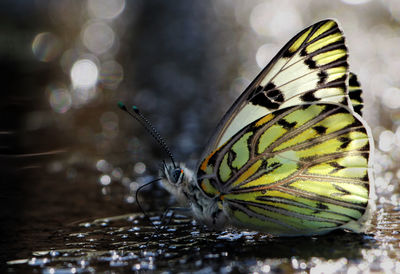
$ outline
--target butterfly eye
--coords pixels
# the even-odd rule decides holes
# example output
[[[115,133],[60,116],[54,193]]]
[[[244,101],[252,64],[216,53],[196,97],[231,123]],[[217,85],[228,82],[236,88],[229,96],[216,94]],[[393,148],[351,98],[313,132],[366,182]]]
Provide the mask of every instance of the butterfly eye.
[[[174,182],[176,183],[180,183],[181,179],[181,178],[183,175],[183,170],[180,168],[176,168],[172,173],[172,177]]]

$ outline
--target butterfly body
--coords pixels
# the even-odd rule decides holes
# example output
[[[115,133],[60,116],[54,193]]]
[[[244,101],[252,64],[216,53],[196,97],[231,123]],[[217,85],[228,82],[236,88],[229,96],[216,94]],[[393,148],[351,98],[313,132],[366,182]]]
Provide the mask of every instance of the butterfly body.
[[[236,101],[220,122],[203,155],[195,173],[183,166],[165,165],[163,170],[164,178],[162,182],[165,188],[175,196],[182,206],[190,209],[195,219],[213,229],[219,230],[229,227],[259,231],[279,236],[294,236],[324,234],[336,229],[347,229],[357,232],[364,232],[368,224],[370,213],[374,207],[372,200],[373,190],[370,160],[373,142],[369,128],[361,116],[362,103],[360,86],[355,75],[348,72],[347,53],[343,35],[334,20],[324,20],[305,29],[290,40]]]
[[[219,197],[209,197],[198,187],[196,175],[191,170],[187,168],[183,164],[179,167],[175,167],[171,164],[169,165],[165,165],[163,172],[164,176],[162,182],[165,189],[175,196],[179,204],[185,208],[189,208],[192,216],[201,223],[212,229],[220,230],[226,227],[227,217],[219,207],[220,200]],[[181,172],[183,178],[178,178],[173,176],[175,172]]]

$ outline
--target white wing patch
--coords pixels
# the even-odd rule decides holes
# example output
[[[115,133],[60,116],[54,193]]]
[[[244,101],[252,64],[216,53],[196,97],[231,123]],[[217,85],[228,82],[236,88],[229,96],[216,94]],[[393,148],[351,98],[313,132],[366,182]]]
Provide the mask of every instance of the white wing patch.
[[[262,117],[265,116],[265,108],[260,106],[249,104],[242,109],[235,118],[232,122],[219,142],[218,147],[225,143],[228,140],[240,130],[245,125],[249,124]]]
[[[282,59],[278,59],[278,61],[271,67],[269,72],[265,77],[260,84],[262,86],[266,86],[272,79],[274,77],[279,73],[280,73],[280,70],[286,65],[288,60],[284,58],[280,58]]]

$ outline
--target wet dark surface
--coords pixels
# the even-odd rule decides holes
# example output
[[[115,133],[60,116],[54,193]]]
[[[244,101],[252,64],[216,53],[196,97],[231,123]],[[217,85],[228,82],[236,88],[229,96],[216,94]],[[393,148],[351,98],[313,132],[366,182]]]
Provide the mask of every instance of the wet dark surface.
[[[296,262],[307,264],[296,268],[300,269],[309,269],[317,264],[311,260],[339,260],[345,256],[350,261],[363,260],[362,250],[375,247],[376,241],[370,237],[340,232],[324,237],[272,238],[252,232],[237,232],[233,231],[219,233],[207,232],[193,225],[190,219],[176,217],[165,230],[154,233],[153,227],[146,224],[140,216],[131,215],[118,217],[120,219],[99,219],[89,223],[82,223],[75,227],[66,227],[51,237],[54,242],[62,238],[65,244],[64,248],[37,251],[23,263],[35,268],[60,269],[67,268],[104,270],[114,267],[119,270],[155,270],[194,271],[198,269],[229,272],[236,269],[242,272],[267,266],[273,271],[294,269]],[[268,257],[269,261],[258,266],[256,262],[262,262]],[[156,223],[158,218],[152,218]]]
[[[384,98],[397,90],[396,65],[400,59],[397,52],[382,49],[393,48],[399,36],[395,2],[383,4],[367,3],[360,5],[332,4],[328,1],[311,1],[305,6],[285,3],[274,18],[269,11],[280,1],[270,1],[272,6],[264,11],[271,21],[258,24],[272,26],[280,18],[286,22],[279,35],[272,30],[263,35],[254,18],[256,3],[247,4],[204,1],[193,3],[178,1],[173,5],[160,1],[127,1],[122,12],[107,20],[85,1],[6,1],[0,5],[2,27],[1,64],[2,86],[0,116],[1,226],[0,253],[3,269],[9,272],[75,273],[113,270],[119,272],[130,270],[188,272],[290,272],[294,271],[333,272],[400,272],[400,238],[399,141],[397,96],[393,95],[391,102]],[[264,43],[274,52],[302,28],[326,17],[337,17],[348,38],[352,68],[358,72],[364,88],[366,119],[371,126],[376,143],[374,167],[375,171],[378,208],[373,217],[374,225],[366,236],[339,231],[322,237],[272,238],[258,233],[238,231],[211,232],[182,216],[175,216],[167,226],[156,230],[138,209],[135,198],[137,188],[157,177],[160,164],[166,155],[138,124],[117,108],[117,101],[138,105],[164,136],[178,160],[194,166],[220,117],[259,70],[254,57]],[[100,75],[94,87],[74,87],[70,71],[77,60],[88,60],[99,68],[106,68],[110,62],[117,62],[123,69],[123,75],[115,69]],[[157,226],[163,213],[175,201],[157,183],[140,191],[140,203]],[[108,24],[114,31],[115,43],[104,52],[91,43],[84,30],[93,21]],[[43,32],[50,32],[58,37],[63,47],[58,47],[56,42],[33,45],[34,37]],[[362,43],[374,39],[377,43]],[[89,73],[82,80],[90,79]]]

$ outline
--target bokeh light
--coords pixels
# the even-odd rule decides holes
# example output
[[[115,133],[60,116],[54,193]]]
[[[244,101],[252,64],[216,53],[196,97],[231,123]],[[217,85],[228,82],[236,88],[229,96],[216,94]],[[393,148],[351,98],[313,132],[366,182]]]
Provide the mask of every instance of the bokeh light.
[[[382,132],[379,137],[379,149],[385,152],[392,150],[394,144],[395,138],[395,136],[393,132],[389,130],[386,130]]]
[[[112,169],[112,165],[105,160],[103,159],[101,159],[96,162],[96,169],[101,172],[104,173],[110,172]]]
[[[142,162],[137,162],[134,166],[134,172],[137,174],[143,174],[146,170],[146,165]]]
[[[256,53],[256,61],[258,65],[260,68],[264,68],[270,61],[279,50],[280,48],[281,47],[275,44],[267,43],[269,44],[265,44],[259,47]]]
[[[91,15],[91,16],[104,19],[112,19],[118,16],[124,10],[125,6],[125,0],[88,0],[88,9]]]
[[[388,108],[392,109],[396,109],[400,108],[400,89],[395,87],[390,87],[392,88],[385,89],[383,93],[382,101]]]
[[[55,112],[59,113],[63,113],[67,112],[70,108],[72,103],[71,95],[69,91],[63,88],[59,88],[55,89],[51,89],[50,92],[49,100],[51,107]]]
[[[117,62],[113,60],[109,60],[101,64],[100,75],[100,76],[99,80],[104,87],[110,89],[116,89],[121,81],[123,80],[123,69],[121,65]]]
[[[123,78],[123,67],[114,59],[120,48],[118,33],[113,30],[113,26],[118,26],[120,33],[122,25],[115,19],[123,12],[126,4],[124,0],[105,0],[69,1],[57,1],[51,0],[48,7],[49,15],[55,23],[60,22],[65,23],[66,33],[72,30],[80,29],[79,34],[70,40],[63,41],[69,48],[61,53],[61,40],[51,33],[45,32],[37,34],[32,44],[32,51],[39,60],[47,62],[53,60],[61,54],[59,62],[63,71],[70,76],[71,86],[69,93],[53,93],[49,98],[50,104],[55,112],[64,112],[70,107],[81,107],[102,95],[102,88],[110,90],[116,90]],[[80,20],[69,20],[75,16]],[[61,106],[63,99],[65,105]]]
[[[105,175],[100,176],[99,181],[101,185],[106,186],[110,184],[111,182],[111,178],[110,176],[105,174]]]
[[[92,52],[99,55],[104,53],[108,51],[112,47],[114,43],[115,37],[114,31],[106,23],[102,22],[94,22],[89,24],[85,27],[83,31],[82,38],[84,45]]]
[[[88,59],[82,59],[77,61],[72,65],[71,72],[70,74],[72,83],[74,88],[82,88],[87,89],[91,88],[95,86],[97,82],[99,73],[97,65],[92,61]]]
[[[264,2],[254,7],[250,15],[250,24],[253,30],[259,35],[267,36],[272,38],[277,37],[286,36],[292,34],[296,30],[303,28],[303,23],[301,18],[296,10],[296,6],[290,1],[270,1],[268,2]]]
[[[53,60],[60,54],[62,47],[61,40],[53,34],[48,32],[44,32],[36,35],[32,43],[32,49],[33,53],[37,59],[43,62],[48,62]]]
[[[111,175],[114,180],[118,180],[118,181],[122,179],[123,175],[123,170],[120,168],[116,168],[112,170]]]
[[[99,62],[97,56],[89,54],[84,54],[76,61],[73,64],[70,71],[70,76],[72,84],[72,105],[75,107],[79,107],[93,100],[99,93],[99,89],[97,88],[97,84],[99,76]]]

